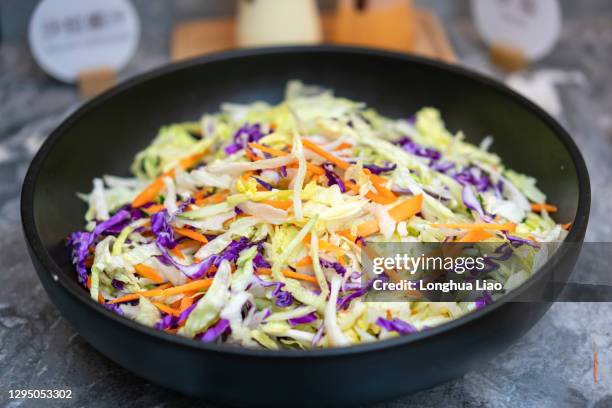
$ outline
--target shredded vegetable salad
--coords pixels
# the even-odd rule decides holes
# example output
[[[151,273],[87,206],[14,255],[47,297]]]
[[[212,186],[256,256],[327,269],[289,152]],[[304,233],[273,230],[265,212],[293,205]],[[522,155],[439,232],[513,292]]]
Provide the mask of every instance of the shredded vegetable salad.
[[[562,240],[569,226],[556,224],[548,214],[557,210],[537,187],[535,179],[505,168],[497,155],[488,151],[493,139],[486,137],[478,147],[464,141],[463,133],[450,134],[436,109],[423,108],[410,118],[389,119],[358,102],[334,96],[333,91],[290,81],[283,103],[222,104],[220,113],[204,115],[199,122],[175,124],[162,128],[150,145],[134,157],[132,179],[110,176],[93,179],[93,191],[79,196],[88,203],[85,230],[73,233],[68,240],[79,282],[89,291],[91,298],[118,314],[157,329],[206,342],[216,342],[271,349],[336,347],[365,343],[416,332],[451,320],[491,303],[490,295],[473,302],[365,302],[361,274],[361,247],[369,241],[440,242],[449,240],[470,242],[489,241],[515,246]],[[518,286],[535,271],[527,270],[501,271],[496,275],[508,290]]]

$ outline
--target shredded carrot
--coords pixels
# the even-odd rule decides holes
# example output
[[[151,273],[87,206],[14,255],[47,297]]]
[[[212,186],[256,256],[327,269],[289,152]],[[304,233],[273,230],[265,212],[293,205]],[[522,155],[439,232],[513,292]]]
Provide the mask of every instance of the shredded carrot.
[[[162,204],[156,204],[143,209],[145,212],[150,215],[158,212],[163,210],[166,207]]]
[[[174,231],[178,234],[192,239],[201,243],[206,244],[208,243],[208,239],[202,234],[187,228],[174,228]]]
[[[184,311],[192,305],[194,300],[193,297],[188,296],[184,296],[180,301],[179,311],[182,312]]]
[[[257,161],[262,159],[256,155],[255,154],[252,150],[247,148],[246,150],[245,148],[245,153],[248,159],[252,161]]]
[[[376,181],[373,179],[371,179],[373,185],[380,195],[384,197],[388,198],[392,200],[396,200],[397,196],[390,190],[383,186],[380,182]]]
[[[224,201],[228,195],[228,191],[222,191],[224,192],[219,192],[207,197],[201,198],[196,200],[195,204],[199,206],[203,205],[204,204],[215,204],[220,203]]]
[[[138,264],[134,266],[134,267],[137,273],[142,276],[151,280],[156,283],[162,283],[165,279],[157,273],[153,268],[144,264]]]
[[[366,221],[362,223],[357,226],[357,231],[359,236],[366,237],[375,233],[379,231],[379,226],[377,220],[373,219],[372,220]]]
[[[317,284],[318,282],[315,276],[303,274],[289,270],[284,270],[280,272],[286,277],[302,280],[310,282]],[[263,275],[271,275],[273,271],[269,268],[257,268],[256,273]]]
[[[263,204],[269,205],[276,208],[285,210],[289,209],[292,205],[293,204],[292,200],[264,200],[260,202]]]
[[[276,157],[280,157],[289,155],[289,153],[276,149],[256,143],[249,143],[249,147],[257,149],[265,153],[267,153]],[[323,168],[315,164],[306,161],[307,170],[315,174],[320,175],[326,174]],[[297,168],[297,163],[293,165]]]
[[[377,194],[371,191],[366,193],[365,197],[375,202],[382,204],[389,204],[395,201],[394,199]],[[359,193],[359,187],[354,183],[348,180],[344,180],[345,187],[346,187],[356,193]]]
[[[180,315],[180,311],[160,302],[152,302],[159,310],[170,315],[174,316],[178,316]]]
[[[348,169],[351,165],[351,164],[339,158],[323,149],[314,143],[308,140],[303,138],[302,143],[306,148],[310,150],[316,154],[329,161],[338,167],[344,170]]]
[[[211,278],[205,278],[207,279],[198,280],[190,282],[186,284],[174,287],[169,288],[162,291],[162,293],[158,296],[164,297],[171,296],[179,294],[190,291],[205,289],[209,288],[212,283],[213,279]]]
[[[571,229],[572,223],[570,222],[571,223],[561,224],[561,226],[562,228],[568,231]]]
[[[138,208],[149,202],[150,202],[156,199],[159,193],[164,187],[163,177],[172,175],[175,172],[171,171],[164,174],[155,180],[148,186],[133,200],[132,205],[133,208]]]
[[[179,243],[177,245],[175,248],[179,248],[181,251],[185,249],[198,248],[202,245],[201,244],[200,242],[189,239],[186,239],[186,240]]]
[[[207,149],[204,149],[204,150],[200,152],[184,158],[179,161],[179,167],[185,170],[189,168],[194,166],[196,164],[204,157],[207,152]]]
[[[335,150],[341,150],[354,147],[353,146],[353,145],[346,142],[343,142],[334,149]]]
[[[469,231],[469,232],[457,241],[462,242],[479,242],[489,238],[493,236],[494,235],[490,233],[481,229],[477,229]]]
[[[87,275],[86,285],[87,289],[90,289],[91,287],[91,276],[89,275]]]
[[[481,230],[486,229],[493,230],[514,231],[516,228],[516,224],[512,223],[499,224],[489,223],[475,223],[471,224],[467,223],[455,223],[443,224],[431,223],[430,226],[434,228],[464,229],[473,230]]]
[[[140,296],[147,297],[160,296],[166,288],[173,286],[169,283],[164,283],[166,284],[159,285],[157,288],[141,292],[133,293],[123,296],[119,298],[113,299],[108,302],[110,304],[121,303],[138,299]]]
[[[334,253],[338,259],[340,261],[344,255],[345,255],[346,251],[338,246],[337,246],[326,241],[320,240],[318,242],[320,251],[321,250],[328,251]]]
[[[132,205],[133,208],[139,208],[148,202],[152,201],[157,197],[164,186],[163,178],[167,176],[170,177],[174,177],[175,169],[171,169],[160,176],[156,179],[148,186],[133,200]],[[188,169],[197,163],[206,153],[206,148],[204,151],[191,155],[180,160],[178,166],[183,169]]]
[[[558,208],[555,205],[543,203],[540,204],[536,203],[532,203],[531,206],[531,210],[535,212],[540,212],[544,210],[548,212],[548,213],[552,213],[557,212]]]
[[[170,251],[173,255],[179,259],[185,259],[185,257],[180,249],[177,244],[174,248],[170,249]]]
[[[410,218],[416,214],[421,211],[422,206],[423,198],[422,194],[420,194],[409,198],[389,210],[389,215],[395,220],[399,222]]]
[[[209,188],[204,188],[202,189],[197,191],[193,194],[193,198],[196,200],[202,199],[213,191]]]
[[[105,304],[105,300],[101,294],[99,292],[98,295],[98,302],[103,305]]]
[[[357,237],[351,234],[348,230],[343,230],[345,231],[338,231],[337,234],[342,236],[352,242],[357,244],[358,246],[362,246],[358,243],[356,243],[356,241]]]
[[[380,194],[380,198],[374,195],[369,196],[371,197],[365,196],[373,201],[379,202],[381,196],[384,202],[388,203],[393,201],[396,199],[396,195],[382,185],[386,182],[386,179],[373,174],[367,169],[365,171],[370,178],[374,186]],[[329,161],[341,169],[345,170],[349,168],[351,164],[326,151],[314,143],[306,139],[302,139],[302,142],[305,147],[318,155]],[[355,191],[355,187],[348,187],[352,190]],[[349,183],[355,186],[359,191],[359,188],[352,183]],[[347,183],[345,180],[345,186]]]
[[[297,267],[301,267],[308,266],[312,264],[312,258],[308,255],[306,255],[306,256],[298,261],[294,266]]]
[[[263,145],[256,143],[249,143],[249,147],[254,148],[261,151],[261,152],[270,154],[270,155],[278,157],[281,156],[285,156],[289,154],[289,153]]]

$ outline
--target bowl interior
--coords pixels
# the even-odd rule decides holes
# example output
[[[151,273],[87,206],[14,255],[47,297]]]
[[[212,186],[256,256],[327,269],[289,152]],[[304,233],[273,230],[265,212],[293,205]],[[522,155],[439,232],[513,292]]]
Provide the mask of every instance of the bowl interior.
[[[57,264],[72,280],[75,276],[64,241],[70,233],[83,228],[86,206],[75,194],[90,191],[92,178],[106,174],[127,175],[134,155],[151,141],[160,127],[174,122],[197,120],[204,112],[216,112],[223,101],[248,103],[260,99],[272,103],[282,100],[286,81],[295,79],[332,88],[338,95],[364,102],[389,117],[408,117],[425,105],[439,108],[448,127],[453,133],[462,129],[469,141],[477,143],[489,134],[495,137],[491,150],[499,154],[507,166],[537,178],[539,186],[560,210],[554,217],[560,222],[571,222],[576,215],[579,199],[578,173],[570,152],[574,147],[547,117],[524,100],[478,76],[465,74],[462,70],[446,68],[440,64],[385,53],[334,48],[292,49],[238,52],[231,57],[219,56],[166,68],[132,81],[93,101],[70,118],[51,137],[35,160],[40,161],[40,170],[34,184],[33,206],[34,222],[43,245]]]

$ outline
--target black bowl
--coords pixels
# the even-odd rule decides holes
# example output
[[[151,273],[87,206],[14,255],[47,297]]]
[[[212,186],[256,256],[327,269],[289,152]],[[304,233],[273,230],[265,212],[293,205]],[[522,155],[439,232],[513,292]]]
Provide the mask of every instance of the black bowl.
[[[537,177],[540,186],[560,209],[556,215],[560,222],[574,222],[566,241],[582,243],[590,208],[590,185],[585,163],[573,141],[561,126],[537,106],[497,82],[455,66],[401,54],[353,48],[322,46],[233,51],[217,54],[164,67],[131,80],[85,104],[54,131],[41,148],[28,170],[22,193],[22,219],[31,257],[48,295],[73,327],[100,352],[142,377],[181,392],[231,404],[269,405],[339,405],[377,401],[410,393],[459,376],[501,352],[534,325],[551,305],[547,302],[512,302],[521,294],[538,291],[551,275],[568,276],[574,267],[578,250],[563,251],[557,263],[549,262],[517,290],[491,306],[441,326],[413,335],[349,348],[306,351],[271,351],[207,344],[147,328],[110,312],[90,299],[87,293],[79,286],[64,243],[68,234],[83,227],[84,205],[74,193],[90,190],[92,178],[103,174],[126,174],[134,154],[148,144],[161,125],[199,118],[202,113],[217,111],[221,102],[281,101],[286,81],[294,78],[332,88],[340,95],[367,103],[389,117],[407,117],[423,106],[439,107],[450,131],[463,130],[472,143],[490,134],[495,136],[494,148],[511,168]]]

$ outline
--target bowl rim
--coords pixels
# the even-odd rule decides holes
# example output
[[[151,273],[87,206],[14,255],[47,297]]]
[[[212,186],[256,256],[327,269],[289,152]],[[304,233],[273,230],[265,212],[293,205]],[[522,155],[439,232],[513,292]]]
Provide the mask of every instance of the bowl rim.
[[[135,76],[81,105],[57,126],[46,139],[32,160],[25,177],[21,194],[21,219],[26,240],[31,250],[31,255],[44,267],[45,271],[71,295],[94,312],[111,319],[130,330],[134,330],[144,335],[153,336],[158,340],[189,348],[193,350],[260,358],[321,358],[351,355],[378,351],[404,346],[446,333],[490,313],[516,298],[528,289],[552,267],[551,260],[547,261],[533,276],[511,292],[487,307],[470,313],[435,327],[414,334],[368,343],[337,348],[298,350],[270,350],[223,344],[206,343],[151,328],[119,315],[92,301],[79,284],[64,273],[45,248],[39,236],[34,217],[34,193],[42,165],[55,145],[73,124],[101,104],[121,93],[150,80],[196,66],[228,60],[280,54],[339,54],[392,59],[449,73],[477,82],[517,102],[551,129],[567,150],[576,169],[578,184],[578,204],[573,225],[563,242],[581,242],[589,217],[591,194],[589,175],[585,162],[576,144],[566,130],[543,109],[497,80],[463,67],[423,57],[383,50],[358,47],[330,45],[290,46],[229,50],[168,64]],[[38,274],[43,273],[36,268]]]

